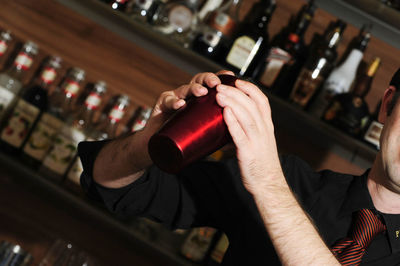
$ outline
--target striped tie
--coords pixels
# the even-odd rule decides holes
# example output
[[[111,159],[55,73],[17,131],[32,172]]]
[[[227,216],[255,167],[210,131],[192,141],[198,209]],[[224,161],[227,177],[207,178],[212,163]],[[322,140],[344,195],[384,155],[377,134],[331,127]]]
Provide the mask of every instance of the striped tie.
[[[343,265],[359,265],[361,261],[366,249],[371,242],[374,237],[385,230],[386,230],[386,227],[381,221],[371,210],[365,209],[361,209],[357,214],[357,216],[354,221],[352,230],[349,237],[347,237],[337,242],[331,249],[339,261]]]

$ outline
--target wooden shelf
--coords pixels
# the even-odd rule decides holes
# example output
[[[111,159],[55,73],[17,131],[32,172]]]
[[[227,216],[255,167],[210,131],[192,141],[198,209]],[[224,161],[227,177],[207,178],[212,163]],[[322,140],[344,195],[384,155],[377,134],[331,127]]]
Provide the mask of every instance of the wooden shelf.
[[[63,209],[65,213],[69,210],[77,210],[69,214],[78,219],[80,218],[83,223],[89,223],[96,221],[112,231],[115,239],[123,238],[128,240],[137,250],[145,250],[151,256],[160,257],[160,260],[167,265],[197,265],[185,259],[178,254],[178,250],[179,246],[176,245],[176,237],[171,237],[171,234],[165,235],[166,229],[161,229],[161,235],[164,230],[164,234],[153,240],[149,240],[139,232],[134,230],[131,222],[119,220],[118,219],[96,203],[91,201],[68,190],[60,184],[56,183],[40,174],[35,171],[16,158],[0,152],[0,168],[5,169],[0,176],[2,179],[11,177],[16,183],[20,184],[21,191],[25,189],[33,191],[51,205],[55,205],[58,209]],[[26,202],[26,208],[42,208],[39,206],[31,206]],[[44,231],[50,228],[43,228]],[[14,211],[18,212],[18,208]]]

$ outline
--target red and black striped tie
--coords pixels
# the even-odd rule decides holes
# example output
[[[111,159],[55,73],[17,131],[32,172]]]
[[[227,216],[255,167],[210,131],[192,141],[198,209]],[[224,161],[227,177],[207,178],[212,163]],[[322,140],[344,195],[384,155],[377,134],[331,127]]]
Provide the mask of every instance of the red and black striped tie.
[[[361,209],[357,214],[355,218],[350,236],[343,239],[337,242],[331,249],[339,261],[343,265],[359,265],[361,261],[366,249],[372,241],[374,237],[385,230],[386,230],[386,227],[381,221],[371,210],[367,209]]]

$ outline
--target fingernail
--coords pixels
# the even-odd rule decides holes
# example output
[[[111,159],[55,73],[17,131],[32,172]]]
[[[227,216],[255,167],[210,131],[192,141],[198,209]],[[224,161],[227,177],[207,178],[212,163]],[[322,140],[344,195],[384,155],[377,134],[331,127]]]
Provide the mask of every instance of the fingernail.
[[[203,95],[206,94],[207,94],[208,90],[205,88],[203,87],[199,89],[199,93]]]

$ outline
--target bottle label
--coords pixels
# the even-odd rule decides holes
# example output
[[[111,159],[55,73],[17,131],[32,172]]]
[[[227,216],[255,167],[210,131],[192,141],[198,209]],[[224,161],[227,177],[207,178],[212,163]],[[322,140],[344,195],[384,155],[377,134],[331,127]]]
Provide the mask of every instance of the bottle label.
[[[94,110],[98,108],[101,102],[101,98],[97,93],[93,92],[91,92],[89,96],[87,98],[85,102],[85,105],[90,109]]]
[[[63,121],[62,121],[55,117],[47,113],[44,113],[39,121],[36,126],[28,141],[24,147],[23,151],[30,156],[37,160],[42,161],[45,156],[47,152],[50,148],[55,136],[60,129],[63,125]]]
[[[319,118],[323,116],[325,111],[326,110],[333,99],[335,95],[334,95],[332,90],[327,89],[326,90],[324,86],[323,88],[319,93],[311,105],[309,111],[310,113]]]
[[[383,127],[383,125],[377,121],[373,121],[369,127],[365,135],[364,134],[364,139],[368,142],[373,144],[374,145],[379,149],[380,143],[379,144],[380,137]]]
[[[4,41],[0,41],[0,56],[2,56],[6,51],[8,47],[7,43]]]
[[[72,161],[76,153],[78,143],[84,140],[85,136],[83,132],[74,128],[70,127],[64,127],[62,131],[56,137],[52,148],[43,161],[43,165],[54,172],[60,175],[64,174]]]
[[[191,26],[193,14],[191,10],[185,6],[181,5],[179,5],[171,9],[168,16],[170,23],[175,30],[183,31],[187,30]]]
[[[211,27],[218,31],[219,31],[226,36],[230,37],[235,29],[236,25],[235,21],[226,14],[225,13],[217,12],[213,12],[210,16],[207,24]]]
[[[204,43],[210,47],[215,48],[220,42],[221,38],[220,34],[213,29],[208,27],[204,27],[207,29],[205,29],[201,38],[201,39]]]
[[[14,62],[14,65],[21,68],[25,70],[28,70],[31,66],[33,61],[31,57],[25,53],[21,52],[16,58]]]
[[[8,122],[6,127],[2,130],[1,135],[1,139],[6,142],[13,146],[18,148],[21,146],[27,135],[30,131],[34,123],[40,112],[38,108],[34,106],[22,99],[20,99],[17,104]]]
[[[55,70],[56,69],[54,69],[50,67],[46,67],[42,72],[40,78],[43,82],[47,84],[51,84],[55,79],[57,74]]]
[[[135,0],[135,5],[139,7],[144,10],[149,10],[152,5],[154,1],[155,0]]]
[[[236,39],[229,53],[228,54],[226,61],[241,70],[243,66],[245,66],[253,49],[256,44],[254,40],[246,36],[243,36]]]
[[[147,122],[147,120],[143,119],[137,119],[139,120],[135,121],[134,125],[132,127],[131,131],[134,132],[140,130],[144,128]]]
[[[80,177],[83,171],[83,168],[82,163],[79,157],[78,157],[71,168],[68,173],[67,178],[75,184],[78,185],[80,185]]]
[[[323,77],[320,75],[313,75],[315,71],[306,70],[308,69],[303,69],[300,74],[294,86],[294,88],[291,94],[290,99],[295,103],[301,106],[301,107],[305,107],[308,103],[311,98],[319,87],[323,81]]]
[[[7,109],[15,97],[15,93],[14,95],[12,92],[1,86],[0,87],[0,119],[4,114],[4,113]]]
[[[267,87],[271,87],[275,81],[283,67],[286,64],[292,59],[292,56],[287,52],[277,47],[272,47],[274,48],[271,48],[268,56],[266,62],[266,66],[264,71],[260,78],[260,82]]]
[[[115,121],[115,122],[119,122],[123,117],[125,113],[125,111],[124,109],[117,106],[116,106],[110,111],[109,115],[109,119]]]
[[[64,93],[67,94],[68,97],[75,97],[80,88],[79,83],[75,81],[71,80],[66,80],[66,84],[64,88]]]

